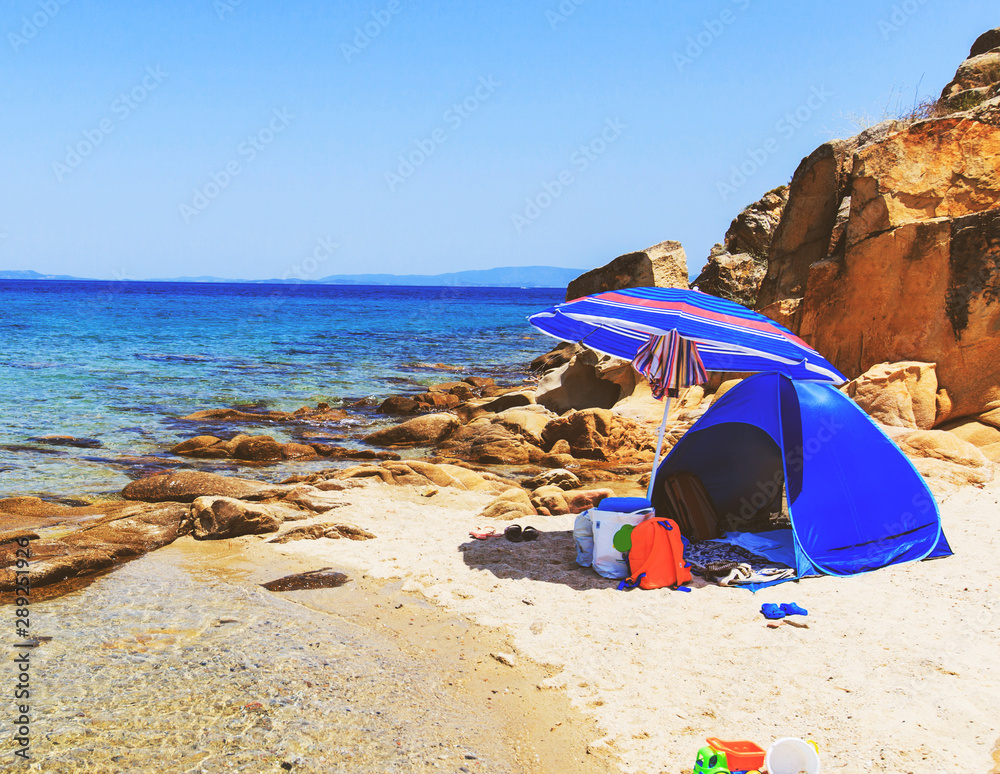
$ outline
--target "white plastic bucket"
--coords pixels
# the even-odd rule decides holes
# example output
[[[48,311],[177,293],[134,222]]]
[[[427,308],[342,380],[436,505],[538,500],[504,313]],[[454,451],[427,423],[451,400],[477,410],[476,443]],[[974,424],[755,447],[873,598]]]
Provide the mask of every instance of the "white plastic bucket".
[[[820,774],[821,768],[819,757],[813,746],[799,738],[783,738],[774,742],[766,752],[764,768],[771,774]]]
[[[628,562],[622,552],[615,550],[613,543],[614,536],[623,525],[638,525],[654,514],[651,508],[629,513],[622,513],[592,509],[590,514],[593,525],[594,544],[593,561],[593,569],[605,578],[614,579],[623,579],[629,576]]]

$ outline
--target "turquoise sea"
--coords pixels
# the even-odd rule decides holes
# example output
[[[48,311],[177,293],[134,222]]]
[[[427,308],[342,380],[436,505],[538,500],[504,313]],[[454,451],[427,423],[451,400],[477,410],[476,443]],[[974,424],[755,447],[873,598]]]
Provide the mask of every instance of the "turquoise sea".
[[[291,468],[271,466],[251,470],[227,463],[184,460],[167,453],[171,445],[201,432],[263,432],[286,441],[295,430],[286,426],[207,428],[177,419],[200,409],[225,408],[292,410],[322,401],[351,408],[349,419],[327,430],[334,441],[348,446],[365,427],[385,420],[373,408],[384,396],[418,390],[423,385],[469,375],[491,375],[501,383],[518,383],[526,377],[529,361],[555,343],[529,326],[526,316],[564,299],[561,289],[458,288],[119,282],[0,281],[0,497],[28,495],[67,500],[116,493],[133,478],[176,465],[196,466],[279,481]],[[49,435],[72,436],[74,445],[36,439]],[[296,471],[331,466],[325,463],[288,463]]]

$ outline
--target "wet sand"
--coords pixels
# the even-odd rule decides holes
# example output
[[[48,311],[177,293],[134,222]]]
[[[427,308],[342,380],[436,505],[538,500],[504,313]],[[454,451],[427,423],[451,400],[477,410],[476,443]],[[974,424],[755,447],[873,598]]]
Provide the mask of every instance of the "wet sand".
[[[53,637],[32,651],[32,762],[25,770],[51,772],[212,772],[216,771],[371,772],[496,772],[516,774],[608,771],[605,760],[586,754],[586,741],[595,734],[594,723],[572,709],[566,696],[537,687],[549,674],[522,659],[513,668],[491,657],[510,649],[504,634],[441,611],[395,584],[354,580],[339,588],[277,593],[261,589],[258,583],[305,569],[303,562],[274,555],[265,563],[249,557],[242,541],[196,542],[189,538],[126,565],[65,596],[32,604],[33,632]]]

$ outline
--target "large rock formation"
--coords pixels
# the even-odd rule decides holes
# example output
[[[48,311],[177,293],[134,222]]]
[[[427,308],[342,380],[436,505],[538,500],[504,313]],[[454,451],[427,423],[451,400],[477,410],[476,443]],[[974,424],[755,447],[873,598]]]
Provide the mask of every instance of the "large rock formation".
[[[760,285],[767,273],[767,260],[774,234],[788,199],[788,186],[781,186],[765,194],[761,199],[745,208],[731,223],[722,244],[717,244],[712,248],[707,262],[700,274],[690,285],[700,290],[751,307],[755,305]]]
[[[604,266],[589,271],[569,283],[567,290],[567,300],[606,291],[637,287],[665,287],[688,288],[688,271],[685,251],[678,241],[665,241],[644,250],[620,256]]]
[[[985,32],[972,45],[969,56],[959,67],[953,80],[943,88],[940,102],[949,110],[963,110],[971,108],[998,94],[997,82],[1000,71],[1000,28]]]
[[[948,401],[935,415],[935,423],[978,413],[1000,399],[1000,249],[1000,97],[993,96],[969,111],[936,115],[949,108],[940,102],[925,120],[884,122],[850,139],[825,143],[802,162],[792,178],[789,197],[771,246],[766,274],[755,307],[798,333],[850,377],[856,377],[876,364],[912,361],[936,364],[936,378]],[[977,67],[974,79],[966,62],[956,75],[957,86],[996,91],[1000,67]],[[974,59],[995,52],[1000,33],[993,31],[976,42]]]
[[[572,409],[580,410],[588,408],[610,408],[623,398],[632,394],[638,381],[643,380],[629,362],[599,354],[580,345],[571,345],[576,348],[567,362],[546,372],[539,382],[535,395],[536,402],[560,415]]]

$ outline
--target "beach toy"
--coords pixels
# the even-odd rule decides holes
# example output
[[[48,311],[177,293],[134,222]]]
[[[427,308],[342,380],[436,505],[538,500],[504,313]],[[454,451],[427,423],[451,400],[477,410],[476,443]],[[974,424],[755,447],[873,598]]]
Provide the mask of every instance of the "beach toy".
[[[760,768],[763,764],[765,759],[765,750],[753,742],[743,740],[737,741],[723,741],[717,738],[709,737],[705,741],[715,750],[726,754],[727,764],[732,771],[747,771]]]
[[[801,607],[795,603],[786,603],[779,606],[782,612],[786,615],[800,615],[804,616],[808,615],[808,611]]]
[[[798,738],[783,738],[774,742],[767,751],[764,764],[768,774],[820,774],[821,768],[820,761],[815,743],[810,743]]]
[[[707,746],[699,749],[695,764],[692,770],[692,774],[731,774],[727,761],[726,753],[718,751]]]

